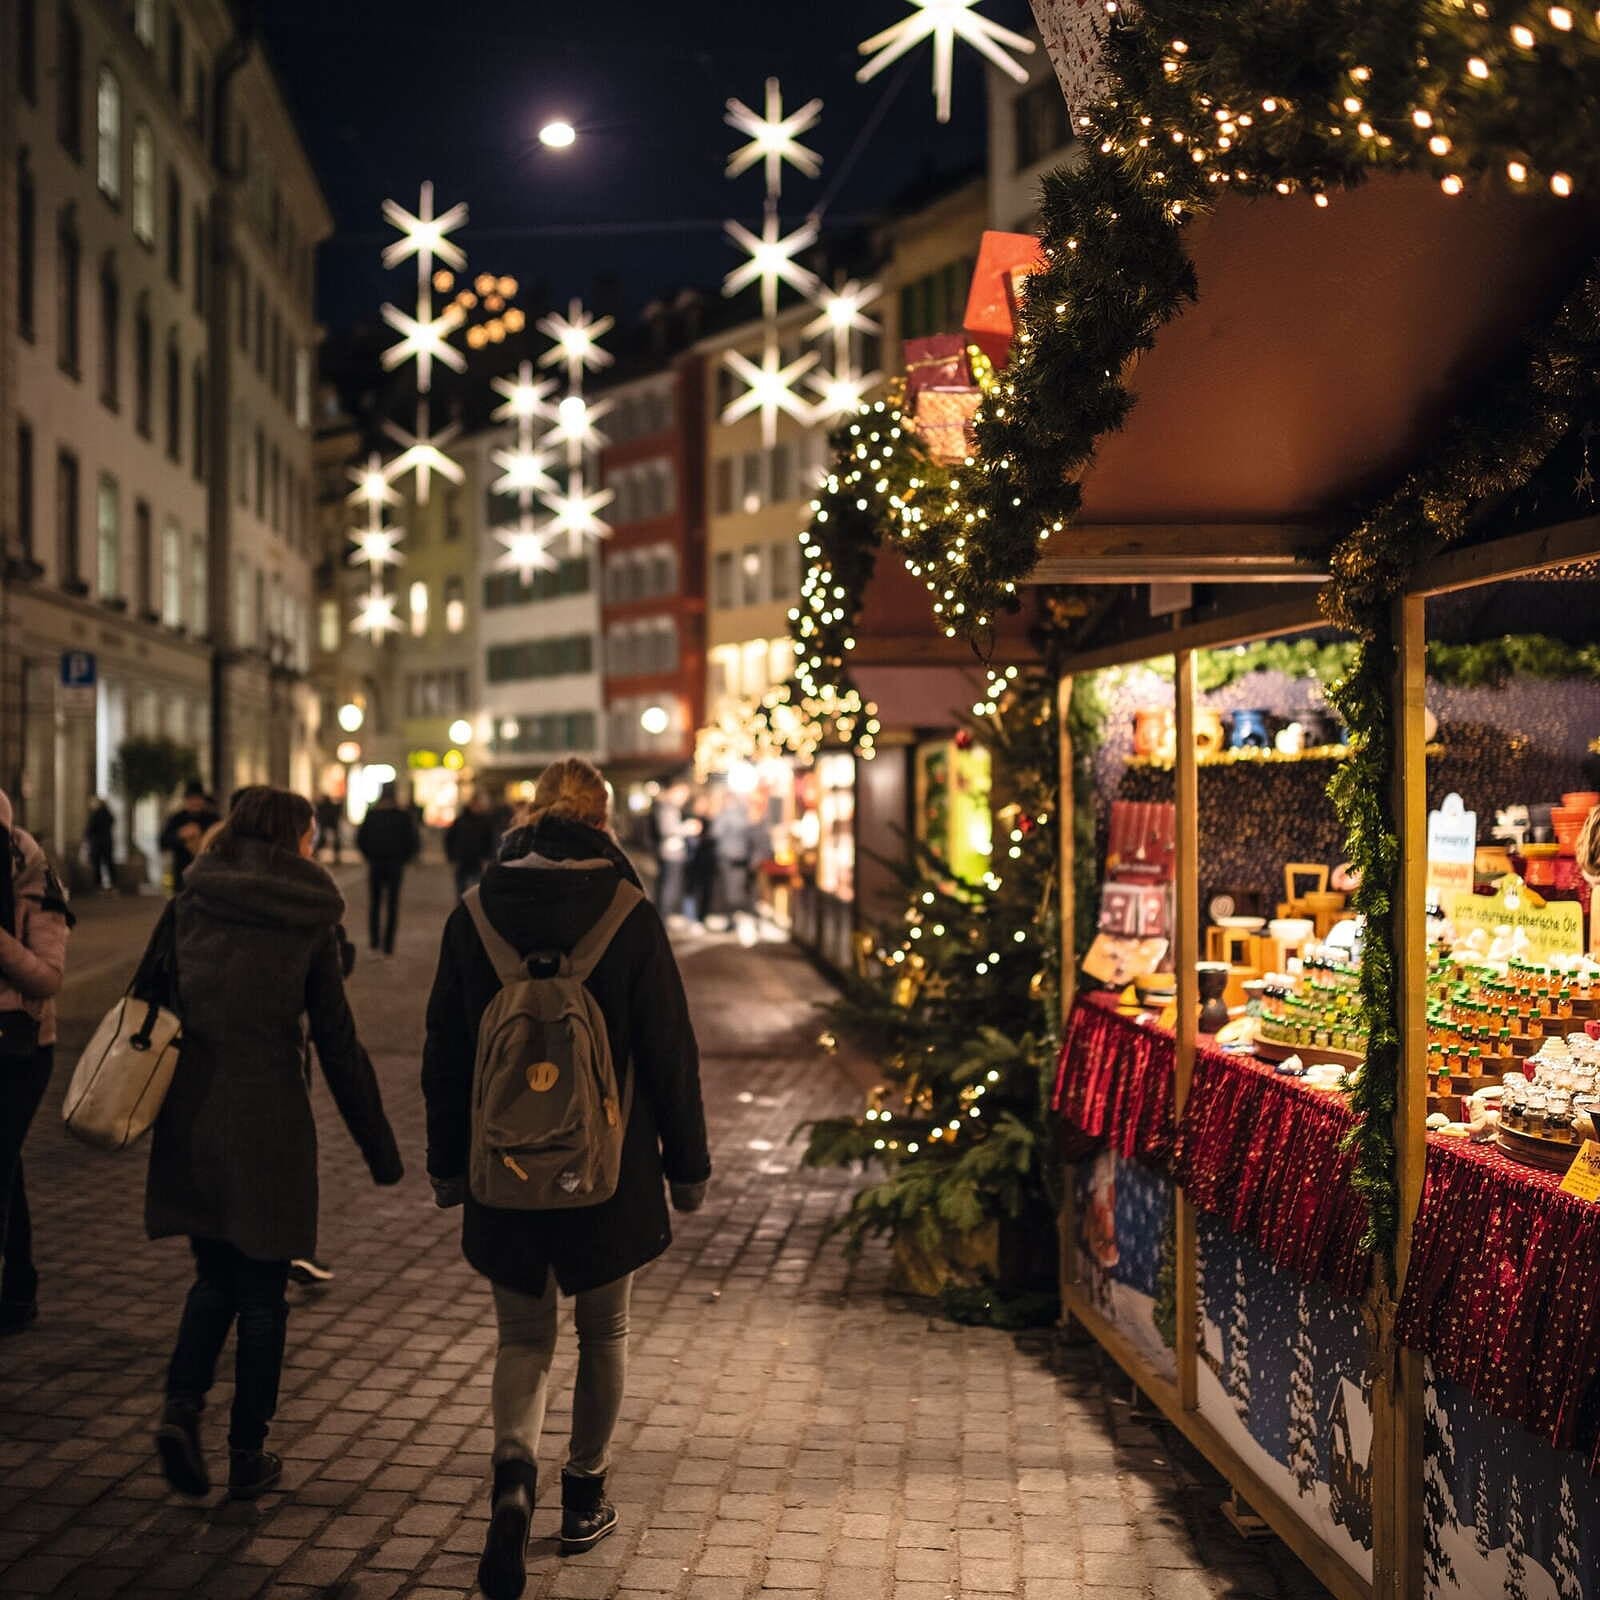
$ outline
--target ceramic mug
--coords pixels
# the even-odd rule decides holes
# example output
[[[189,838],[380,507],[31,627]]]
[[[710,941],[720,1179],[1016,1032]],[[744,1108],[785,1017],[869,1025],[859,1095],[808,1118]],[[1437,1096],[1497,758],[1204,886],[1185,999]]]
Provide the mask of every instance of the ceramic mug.
[[[1239,709],[1233,713],[1230,734],[1230,749],[1269,749],[1272,743],[1271,712],[1266,708]]]

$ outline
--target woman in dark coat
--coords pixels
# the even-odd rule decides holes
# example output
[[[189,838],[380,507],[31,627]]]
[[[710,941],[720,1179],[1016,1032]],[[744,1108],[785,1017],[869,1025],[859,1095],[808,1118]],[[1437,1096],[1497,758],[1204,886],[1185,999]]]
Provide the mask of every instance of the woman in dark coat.
[[[167,1377],[167,1401],[156,1443],[169,1482],[182,1493],[200,1496],[211,1487],[197,1425],[230,1324],[237,1323],[236,1387],[231,1416],[229,1491],[234,1498],[253,1498],[279,1479],[282,1461],[263,1447],[276,1406],[287,1319],[285,1291],[290,1259],[315,1255],[318,1205],[316,1130],[304,1071],[307,1026],[338,1109],[378,1184],[397,1184],[403,1168],[370,1061],[359,1042],[345,994],[337,934],[344,901],[326,871],[310,858],[315,828],[309,801],[280,789],[243,789],[188,871],[170,914],[175,920],[177,999],[184,1035],[178,1067],[153,1133],[145,1217],[150,1238],[187,1234],[197,1263]]]
[[[681,1212],[699,1208],[710,1171],[695,1040],[679,975],[660,915],[640,896],[584,982],[602,1012],[624,1105],[632,1089],[617,1190],[596,1206],[548,1211],[495,1209],[478,1203],[468,1191],[472,1089],[479,1022],[502,985],[467,906],[457,907],[446,925],[428,1019],[423,1071],[428,1123],[428,1168],[440,1205],[464,1204],[463,1248],[468,1261],[492,1283],[500,1335],[493,1389],[495,1435],[493,1512],[478,1580],[489,1600],[520,1596],[536,1480],[535,1463],[556,1336],[557,1290],[575,1296],[579,1351],[570,1454],[562,1476],[562,1553],[583,1551],[616,1527],[616,1510],[603,1498],[610,1440],[621,1404],[626,1362],[627,1312],[632,1273],[663,1252],[671,1238],[664,1187]],[[621,884],[639,882],[609,830],[609,794],[596,768],[573,758],[545,771],[529,810],[517,819],[477,891],[481,914],[517,954],[568,952],[608,914]]]

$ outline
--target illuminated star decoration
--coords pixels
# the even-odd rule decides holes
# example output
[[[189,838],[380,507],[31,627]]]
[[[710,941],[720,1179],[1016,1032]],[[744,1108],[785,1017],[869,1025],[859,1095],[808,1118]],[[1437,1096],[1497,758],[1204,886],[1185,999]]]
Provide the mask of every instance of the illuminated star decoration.
[[[790,234],[782,236],[777,214],[769,212],[763,223],[762,234],[759,238],[737,222],[725,222],[725,233],[751,257],[724,277],[723,295],[732,297],[749,285],[759,282],[763,317],[769,321],[776,315],[778,286],[781,281],[806,296],[812,295],[820,285],[816,275],[796,261],[794,256],[818,242],[819,232],[815,223],[807,222]]]
[[[401,497],[388,481],[378,452],[371,452],[365,466],[348,468],[348,475],[356,487],[347,497],[347,503],[372,505],[399,504]]]
[[[506,547],[496,561],[496,570],[516,570],[526,579],[535,571],[557,569],[558,562],[548,549],[552,537],[546,532],[530,526],[520,526],[515,528],[497,530],[497,536]]]
[[[748,136],[750,141],[735,151],[727,160],[726,177],[735,178],[762,160],[768,196],[776,198],[781,188],[781,167],[785,160],[804,175],[815,179],[821,172],[821,160],[817,153],[798,142],[798,136],[817,126],[823,102],[815,98],[787,117],[783,115],[780,82],[775,76],[765,81],[765,115],[758,114],[738,99],[728,99],[725,123]]]
[[[1028,71],[1005,52],[1008,48],[1027,55],[1035,50],[1033,41],[978,14],[974,9],[979,0],[908,0],[913,13],[859,44],[860,54],[870,57],[856,73],[857,82],[866,83],[925,39],[933,39],[933,81],[938,122],[950,121],[954,44],[957,36],[1015,80],[1026,83]]]
[[[795,381],[813,367],[818,359],[816,352],[805,352],[785,367],[777,344],[770,342],[765,346],[759,366],[738,350],[724,352],[723,361],[746,385],[746,391],[729,404],[720,415],[723,422],[732,423],[749,414],[760,412],[764,445],[769,449],[775,443],[777,414],[782,411],[803,424],[811,421],[809,404],[794,388]]]
[[[523,450],[520,446],[516,449],[493,451],[492,456],[494,463],[503,469],[503,475],[491,484],[492,492],[508,494],[555,489],[557,485],[549,470],[551,463],[550,457],[536,449]]]
[[[865,402],[866,393],[882,381],[882,372],[860,373],[847,369],[834,372],[820,370],[806,380],[820,397],[812,410],[818,420],[834,421],[859,412]]]
[[[460,431],[458,424],[452,424],[435,434],[428,431],[425,412],[419,419],[419,431],[412,434],[389,420],[384,423],[385,431],[403,446],[401,454],[390,461],[385,469],[391,480],[402,478],[409,472],[415,474],[416,496],[419,506],[428,504],[432,476],[435,472],[457,486],[464,481],[464,469],[444,452],[443,446],[451,442]]]
[[[821,314],[803,328],[804,336],[813,339],[831,331],[874,333],[881,331],[879,323],[864,314],[864,309],[882,296],[882,284],[864,283],[851,279],[836,290],[821,295]]]
[[[396,596],[374,586],[361,600],[352,625],[354,631],[378,642],[388,633],[400,631],[400,624],[396,615]]]
[[[563,398],[556,409],[556,425],[546,433],[543,440],[565,445],[576,444],[584,449],[599,448],[608,442],[607,437],[595,427],[596,421],[610,409],[610,402],[604,401],[592,405],[581,394],[573,393]]]
[[[614,497],[614,490],[602,489],[590,492],[585,490],[580,479],[568,491],[542,494],[541,499],[554,515],[550,527],[552,532],[567,532],[576,548],[584,537],[600,539],[609,535],[612,527],[595,514],[610,504]]]
[[[865,373],[856,369],[852,359],[851,334],[875,335],[881,331],[879,322],[865,314],[865,309],[882,295],[882,285],[850,280],[839,288],[821,295],[821,314],[803,329],[806,338],[832,337],[832,370],[818,370],[806,380],[821,398],[813,410],[817,419],[832,421],[859,411],[868,391],[883,380],[880,372]]]
[[[384,370],[392,370],[413,357],[417,360],[419,393],[431,390],[432,364],[436,358],[458,372],[465,370],[465,357],[447,342],[451,334],[463,324],[465,317],[460,308],[453,304],[434,317],[425,297],[419,297],[416,318],[387,303],[380,308],[384,320],[403,336],[400,341],[384,350],[380,358]]]
[[[597,340],[614,326],[614,317],[607,315],[596,319],[584,309],[580,300],[572,299],[566,318],[555,312],[540,319],[535,326],[554,341],[553,347],[539,357],[539,366],[544,367],[566,364],[570,386],[580,382],[584,370],[597,370],[613,363],[613,355],[598,346]]]
[[[504,398],[504,403],[491,413],[494,421],[508,421],[549,416],[553,414],[547,400],[557,387],[553,379],[534,380],[530,363],[523,361],[516,377],[498,377],[491,380],[491,387]]]
[[[386,246],[382,255],[383,266],[391,269],[413,255],[418,258],[419,278],[431,279],[436,259],[458,270],[465,266],[466,255],[447,235],[467,222],[469,208],[462,202],[436,218],[433,214],[434,195],[431,180],[421,184],[418,210],[414,214],[392,200],[385,200],[381,208],[384,216],[403,236]]]

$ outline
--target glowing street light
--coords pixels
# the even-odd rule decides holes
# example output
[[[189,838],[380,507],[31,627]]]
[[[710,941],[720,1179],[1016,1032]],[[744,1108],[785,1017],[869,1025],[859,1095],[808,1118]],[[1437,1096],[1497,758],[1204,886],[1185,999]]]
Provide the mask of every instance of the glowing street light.
[[[669,710],[659,705],[650,705],[640,714],[640,726],[647,735],[658,736],[668,731],[671,720]]]
[[[544,124],[539,130],[538,136],[542,145],[552,149],[564,149],[574,145],[577,136],[576,131],[569,122],[559,118]]]
[[[336,715],[339,726],[344,732],[353,734],[359,731],[364,723],[364,712],[361,706],[353,702],[348,702],[339,707]]]
[[[471,741],[473,734],[472,724],[467,719],[456,719],[450,726],[448,731],[451,742],[456,745],[465,745]]]

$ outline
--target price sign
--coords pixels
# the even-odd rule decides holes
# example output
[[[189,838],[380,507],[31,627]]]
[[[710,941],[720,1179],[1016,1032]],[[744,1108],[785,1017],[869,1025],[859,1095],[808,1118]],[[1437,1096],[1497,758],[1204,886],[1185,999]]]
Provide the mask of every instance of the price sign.
[[[1583,909],[1576,901],[1546,902],[1513,874],[1502,878],[1493,897],[1457,892],[1443,897],[1445,913],[1454,924],[1458,940],[1474,930],[1483,930],[1490,947],[1504,934],[1510,943],[1504,954],[1535,962],[1579,955],[1584,948]]]
[[[1427,885],[1442,898],[1448,893],[1459,891],[1470,893],[1473,888],[1477,840],[1476,813],[1465,810],[1461,796],[1453,793],[1446,796],[1439,810],[1430,812],[1428,826]]]
[[[1600,1144],[1592,1140],[1585,1140],[1560,1186],[1561,1191],[1588,1202],[1600,1201]]]

